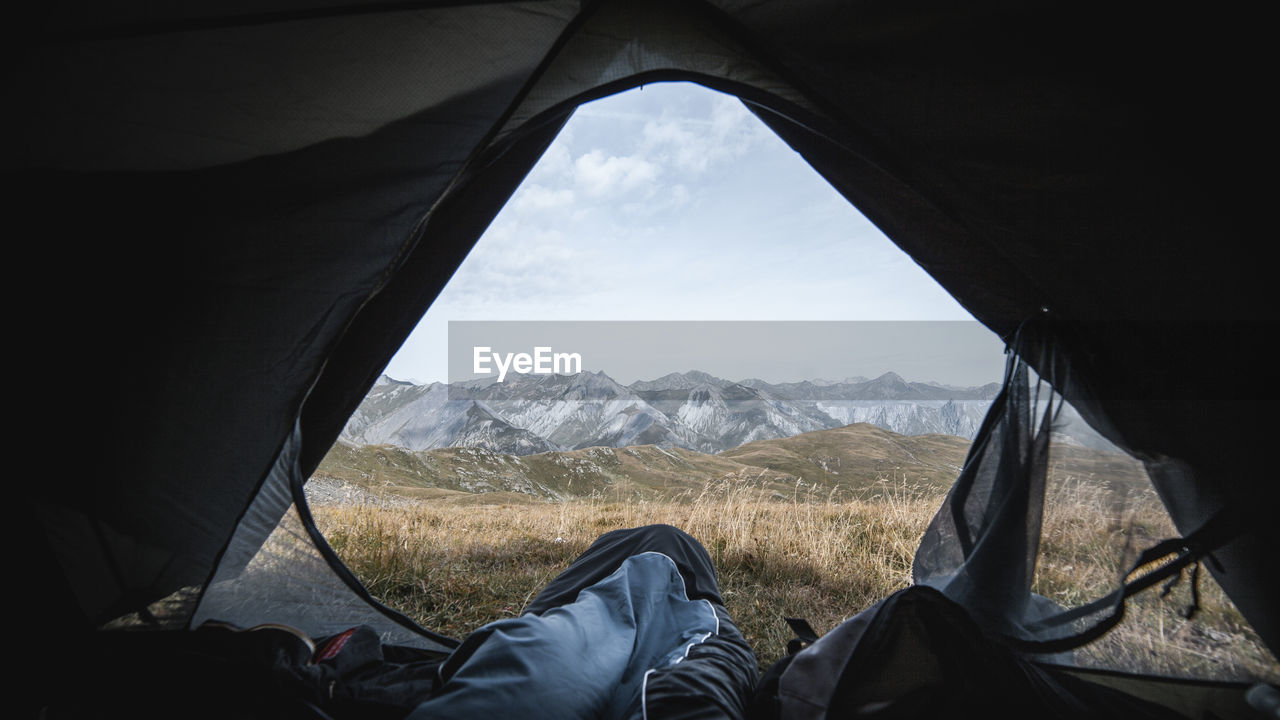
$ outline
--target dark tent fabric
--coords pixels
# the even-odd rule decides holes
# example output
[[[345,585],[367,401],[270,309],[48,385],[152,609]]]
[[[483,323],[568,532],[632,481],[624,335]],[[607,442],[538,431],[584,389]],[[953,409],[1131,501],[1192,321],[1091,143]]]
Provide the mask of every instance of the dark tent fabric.
[[[917,586],[901,590],[848,620],[799,653],[785,658],[767,672],[748,718],[755,720],[824,718],[828,717],[909,718],[946,716],[964,718],[1000,717],[1113,718],[1257,717],[1245,702],[1243,688],[1226,683],[1203,684],[1174,703],[1148,700],[1128,687],[1118,691],[1105,676],[1034,661],[1012,651],[978,624],[961,607],[933,588]]]
[[[1005,338],[1044,307],[1055,317],[1054,357],[1027,358],[1035,370],[1055,361],[1073,368],[1066,399],[1145,463],[1180,532],[1191,533],[1225,510],[1241,534],[1215,553],[1214,575],[1273,652],[1279,648],[1276,524],[1280,485],[1270,478],[1263,343],[1270,331],[1269,264],[1259,253],[1260,162],[1268,145],[1259,110],[1268,85],[1261,23],[1230,6],[1192,11],[1079,3],[638,0],[489,2],[201,2],[162,4],[126,0],[88,5],[46,4],[20,9],[8,24],[4,163],[16,267],[33,270],[42,297],[11,304],[24,364],[24,421],[56,439],[56,458],[40,453],[22,473],[18,531],[25,540],[18,571],[46,596],[31,621],[59,643],[181,591],[203,588],[283,451],[297,452],[299,474],[310,474],[400,343],[578,103],[647,82],[689,79],[736,95],[991,330]]]

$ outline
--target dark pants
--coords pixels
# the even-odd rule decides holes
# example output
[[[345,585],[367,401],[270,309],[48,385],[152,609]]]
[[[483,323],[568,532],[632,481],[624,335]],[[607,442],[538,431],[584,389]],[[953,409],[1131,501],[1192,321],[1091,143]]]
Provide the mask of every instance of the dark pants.
[[[675,527],[660,524],[612,531],[601,536],[564,571],[545,587],[525,609],[524,614],[541,614],[553,608],[574,602],[582,590],[596,584],[616,571],[628,557],[650,552],[660,553],[673,560],[684,583],[686,596],[692,600],[707,600],[714,609],[718,620],[717,633],[693,646],[681,662],[651,672],[645,683],[643,711],[647,718],[736,720],[745,716],[747,704],[754,695],[758,673],[757,658],[724,607],[710,555],[697,540]],[[470,636],[446,663],[441,675],[449,677],[448,667],[461,665],[474,650],[487,639],[481,632]]]

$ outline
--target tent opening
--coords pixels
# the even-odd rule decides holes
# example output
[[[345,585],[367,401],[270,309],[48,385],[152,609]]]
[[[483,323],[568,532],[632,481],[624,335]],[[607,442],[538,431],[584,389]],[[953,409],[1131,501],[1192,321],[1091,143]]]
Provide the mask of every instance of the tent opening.
[[[582,105],[516,191],[390,364],[306,487],[319,523],[336,550],[373,592],[429,627],[460,637],[489,619],[516,614],[558,563],[570,558],[603,529],[662,521],[724,537],[752,527],[750,548],[712,543],[718,562],[756,574],[751,558],[789,547],[807,557],[813,587],[843,577],[839,590],[815,589],[804,610],[788,609],[796,579],[775,568],[764,614],[807,615],[826,627],[910,582],[911,556],[925,524],[952,483],[999,388],[1003,346],[733,97],[687,83],[663,82]],[[584,390],[572,380],[478,384],[450,364],[448,323],[498,320],[601,323],[773,322],[856,321],[900,334],[871,352],[879,370],[807,376],[737,377],[711,366],[650,364],[649,375],[595,378],[592,389],[629,412],[647,402],[669,418],[686,419],[691,390],[739,387],[736,403],[773,401],[799,389],[877,383],[884,400],[812,402],[827,415],[828,425],[768,427],[703,448],[667,432],[621,439],[562,424],[565,394]],[[1124,567],[1143,547],[1175,533],[1140,464],[1095,432],[1068,404],[1053,423],[1043,542],[1037,550],[1033,591],[1066,608],[1085,604],[1122,581]],[[1139,618],[1069,659],[1083,665],[1196,677],[1249,678],[1275,671],[1267,653],[1216,585],[1204,595],[1199,619],[1184,618],[1188,582],[1182,593],[1144,601]],[[780,537],[767,503],[803,501],[811,527],[796,537]],[[760,641],[781,649],[786,629],[771,616],[758,618]],[[892,518],[878,538],[856,531],[870,512]],[[887,441],[905,446],[895,455],[872,450]],[[934,333],[924,352],[907,336]],[[658,358],[674,354],[660,342],[650,350]],[[981,332],[947,335],[969,325]],[[678,502],[652,516],[664,500]],[[462,528],[459,513],[476,519]]]

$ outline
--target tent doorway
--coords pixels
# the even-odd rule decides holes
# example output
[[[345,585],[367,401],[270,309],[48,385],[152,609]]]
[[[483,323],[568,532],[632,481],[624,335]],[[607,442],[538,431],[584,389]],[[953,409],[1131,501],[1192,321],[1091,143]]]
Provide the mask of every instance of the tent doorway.
[[[409,388],[452,379],[445,351],[448,321],[503,318],[572,320],[791,319],[911,321],[968,318],[965,311],[733,98],[684,83],[651,85],[582,106],[522,183],[385,372]],[[449,442],[407,448],[413,441],[362,425],[348,429],[313,479],[310,490],[319,505],[390,504],[389,514],[345,510],[321,514],[340,553],[382,596],[394,596],[426,624],[460,636],[488,618],[520,611],[518,601],[589,542],[594,529],[653,521],[618,499],[596,493],[584,479],[574,493],[592,502],[582,517],[561,507],[540,524],[530,521],[539,502],[557,498],[536,480],[544,471],[525,462],[442,450],[425,458],[416,454],[458,446]],[[1042,547],[1037,588],[1068,606],[1086,603],[1116,580],[1122,564],[1146,543],[1175,534],[1138,461],[1119,452],[1068,407],[1056,428],[1046,546]],[[1267,653],[1254,637],[1242,646],[1232,629],[1242,626],[1237,613],[1215,587],[1213,621],[1193,626],[1178,618],[1185,596],[1154,604],[1140,625],[1085,658],[1087,664],[1153,672],[1236,678],[1270,672]],[[859,569],[813,561],[813,577],[879,576],[885,582],[824,593],[804,611],[781,610],[786,594],[765,599],[769,611],[820,617],[829,624],[895,589],[911,566],[891,545],[912,548],[941,496],[921,489],[918,469],[886,470],[874,496],[901,514],[897,520],[917,533],[851,550],[881,561]],[[845,507],[841,521],[815,520],[839,531],[819,539],[804,551],[850,555],[848,527],[870,521]],[[392,495],[428,497],[440,506],[423,517],[405,508],[410,502],[366,496],[347,481],[358,476],[375,479],[360,487],[397,486]],[[488,506],[488,520],[463,529],[449,506]],[[456,495],[458,476],[487,474],[479,496]],[[414,578],[445,576],[454,594],[429,592]],[[758,527],[778,522],[761,511],[727,521]],[[999,376],[1001,342],[991,336],[991,381]],[[775,629],[758,631],[780,649],[786,628],[774,621]],[[959,385],[958,379],[913,373],[909,380]],[[668,514],[657,519],[686,527],[693,517]],[[370,544],[404,549],[388,556],[367,550]],[[795,263],[791,244],[803,246],[804,267]],[[971,439],[981,421],[980,412],[968,433],[948,433]],[[900,348],[885,348],[879,355],[905,357]],[[509,573],[496,586],[492,579],[499,566]],[[387,385],[375,393],[416,391]],[[796,580],[778,576],[779,587],[793,587]],[[444,545],[452,565],[437,563]],[[954,443],[957,467],[966,446]],[[708,510],[702,520],[732,515]],[[847,437],[848,449],[869,439]],[[708,524],[705,531],[719,535],[724,527]],[[662,371],[627,380],[654,380]],[[501,456],[503,447],[478,445]],[[658,105],[684,113],[651,111]],[[680,366],[665,371],[707,370]]]

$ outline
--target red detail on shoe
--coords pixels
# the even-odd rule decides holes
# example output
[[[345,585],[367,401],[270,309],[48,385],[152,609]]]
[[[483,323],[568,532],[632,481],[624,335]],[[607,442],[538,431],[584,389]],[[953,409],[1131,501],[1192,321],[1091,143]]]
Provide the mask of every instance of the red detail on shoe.
[[[331,659],[339,653],[356,630],[356,628],[351,628],[336,636],[327,641],[321,648],[315,661],[323,661]]]

